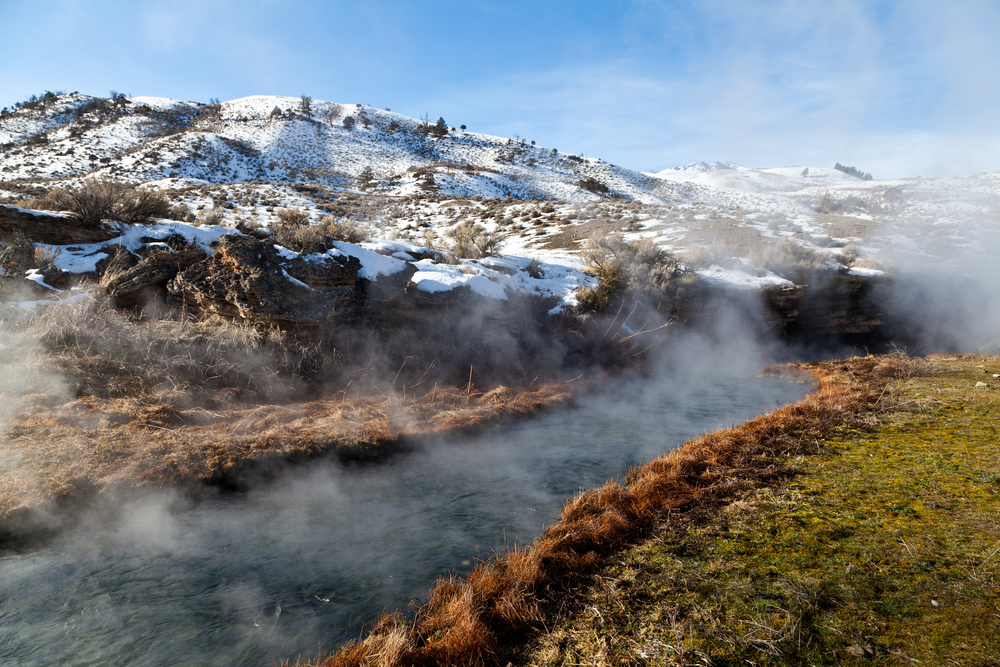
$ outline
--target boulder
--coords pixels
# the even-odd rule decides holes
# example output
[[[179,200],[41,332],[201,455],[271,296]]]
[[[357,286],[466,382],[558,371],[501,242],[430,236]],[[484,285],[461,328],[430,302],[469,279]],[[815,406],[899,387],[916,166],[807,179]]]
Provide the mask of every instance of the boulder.
[[[347,257],[314,256],[309,262],[299,257],[292,259],[281,256],[272,243],[244,235],[229,235],[220,240],[213,255],[182,270],[167,283],[168,301],[196,315],[217,315],[230,319],[283,327],[320,324],[353,308],[357,298],[355,286],[361,265],[358,259]]]

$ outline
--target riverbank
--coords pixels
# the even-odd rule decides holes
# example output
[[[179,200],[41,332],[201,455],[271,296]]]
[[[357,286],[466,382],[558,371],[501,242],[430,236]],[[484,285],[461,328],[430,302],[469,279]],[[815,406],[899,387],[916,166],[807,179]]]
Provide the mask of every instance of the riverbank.
[[[813,445],[803,443],[773,459],[773,466],[795,471],[787,481],[744,489],[722,508],[690,508],[657,525],[649,537],[615,554],[586,581],[560,590],[558,611],[550,609],[541,624],[544,630],[526,648],[518,649],[513,665],[851,664],[856,661],[876,665],[919,664],[994,665],[1000,658],[1000,427],[1000,358],[973,357],[912,361],[905,375],[889,380],[869,422],[840,424]]]
[[[470,384],[463,387],[433,387],[430,391],[405,395],[388,385],[373,396],[342,393],[323,399],[287,404],[197,406],[188,408],[175,402],[140,397],[135,399],[84,397],[54,406],[32,405],[11,416],[0,449],[8,473],[0,482],[0,547],[58,528],[61,521],[72,521],[72,506],[99,497],[151,487],[241,487],[261,477],[277,475],[285,466],[323,457],[335,457],[344,462],[384,458],[422,438],[466,434],[573,400],[573,395],[593,382],[581,377],[574,382],[550,383],[513,389],[501,386],[485,392]]]
[[[994,664],[1000,627],[997,548],[1000,544],[996,388],[1000,358],[914,360],[895,355],[826,362],[805,367],[819,377],[818,391],[797,405],[696,440],[632,473],[624,487],[612,483],[569,501],[562,517],[530,548],[483,563],[463,581],[441,581],[410,622],[397,615],[383,617],[366,639],[310,665],[361,665],[377,656],[382,664],[485,664],[546,665],[593,664],[736,664],[841,663],[856,656],[881,665],[948,657],[958,664]]]

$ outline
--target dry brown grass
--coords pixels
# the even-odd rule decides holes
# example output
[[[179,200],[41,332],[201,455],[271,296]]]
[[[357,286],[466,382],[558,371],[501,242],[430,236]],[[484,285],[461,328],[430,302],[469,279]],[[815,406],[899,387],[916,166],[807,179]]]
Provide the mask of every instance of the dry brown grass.
[[[44,508],[48,503],[121,488],[191,482],[230,483],[253,473],[265,473],[276,464],[332,454],[344,459],[382,457],[412,437],[468,430],[571,400],[571,392],[579,385],[561,384],[516,391],[502,387],[485,394],[470,388],[441,389],[404,399],[388,391],[375,397],[343,393],[319,400],[287,404],[248,405],[239,403],[219,404],[213,407],[187,407],[175,402],[148,398],[107,398],[87,396],[64,402],[49,400],[44,404],[33,402],[7,418],[4,437],[0,438],[0,459],[9,473],[0,478],[0,533],[5,519],[14,513]]]
[[[540,625],[544,606],[555,602],[552,593],[588,573],[619,547],[640,539],[672,513],[696,507],[709,508],[728,502],[745,490],[788,476],[792,471],[775,465],[777,456],[811,453],[817,439],[840,425],[861,423],[886,406],[888,382],[913,371],[913,362],[900,354],[889,357],[866,357],[797,367],[818,377],[818,390],[801,402],[738,426],[708,434],[629,473],[625,486],[612,482],[568,500],[562,516],[528,550],[514,550],[478,564],[465,579],[440,580],[410,622],[395,614],[384,617],[365,640],[352,642],[338,652],[307,664],[321,667],[376,664],[393,665],[475,665],[498,664],[503,648]],[[391,657],[383,648],[392,636]]]

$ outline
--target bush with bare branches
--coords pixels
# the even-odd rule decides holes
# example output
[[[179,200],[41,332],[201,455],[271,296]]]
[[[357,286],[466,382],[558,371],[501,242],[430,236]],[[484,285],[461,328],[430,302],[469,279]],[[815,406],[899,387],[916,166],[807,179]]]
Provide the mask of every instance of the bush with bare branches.
[[[97,225],[106,219],[122,223],[141,223],[153,218],[164,218],[169,215],[170,205],[167,199],[156,190],[135,187],[127,183],[110,179],[87,179],[80,187],[65,189],[55,189],[44,198],[57,209],[71,212],[77,219],[86,224]]]
[[[493,232],[489,232],[480,225],[466,221],[450,230],[446,234],[455,241],[452,250],[458,257],[466,259],[476,259],[496,255],[500,248],[500,240]]]
[[[662,304],[672,295],[684,273],[681,265],[673,255],[649,240],[627,242],[621,234],[607,234],[590,239],[587,250],[582,255],[588,266],[589,271],[600,280],[596,288],[583,288],[578,294],[581,309],[585,311],[604,311],[626,293],[651,295]]]

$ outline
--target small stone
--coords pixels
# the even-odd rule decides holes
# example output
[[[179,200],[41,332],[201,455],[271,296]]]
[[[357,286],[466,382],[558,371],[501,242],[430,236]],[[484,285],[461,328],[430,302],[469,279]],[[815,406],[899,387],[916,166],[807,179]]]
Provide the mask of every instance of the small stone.
[[[932,605],[936,607],[940,606],[940,603],[936,600],[932,599],[931,602]]]
[[[855,657],[864,659],[874,657],[874,651],[872,647],[868,645],[862,646],[856,645],[847,646],[846,652]]]
[[[977,382],[975,386],[978,388],[986,388],[990,386],[987,383],[983,382],[979,381],[981,382]]]

